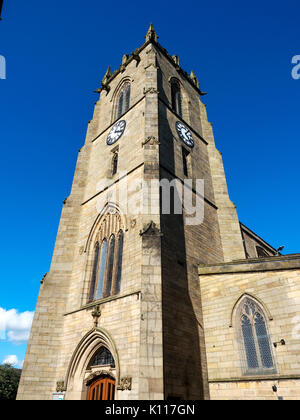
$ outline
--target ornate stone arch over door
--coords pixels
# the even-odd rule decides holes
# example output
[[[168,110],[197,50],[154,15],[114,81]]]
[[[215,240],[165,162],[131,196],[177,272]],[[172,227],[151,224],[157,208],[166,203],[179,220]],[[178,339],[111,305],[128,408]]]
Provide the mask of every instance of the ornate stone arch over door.
[[[76,348],[71,359],[66,377],[66,400],[86,400],[88,396],[89,387],[92,382],[103,377],[109,378],[113,381],[115,381],[115,386],[119,385],[120,372],[119,359],[116,347],[110,335],[104,329],[96,328],[84,336]],[[110,352],[114,360],[114,367],[108,365],[103,367],[91,368],[91,361],[102,346]]]

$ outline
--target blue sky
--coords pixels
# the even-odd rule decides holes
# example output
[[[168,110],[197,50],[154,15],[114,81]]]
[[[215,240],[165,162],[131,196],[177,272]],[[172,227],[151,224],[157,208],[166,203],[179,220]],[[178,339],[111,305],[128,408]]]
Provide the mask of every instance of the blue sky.
[[[20,362],[24,359],[26,341],[32,312],[35,306],[41,278],[49,270],[63,199],[69,195],[78,150],[83,144],[88,122],[91,118],[97,95],[93,92],[98,86],[109,64],[113,70],[119,67],[123,54],[130,53],[143,43],[147,28],[152,20],[159,36],[159,41],[170,53],[179,55],[182,67],[189,72],[193,69],[200,80],[200,87],[209,94],[203,99],[207,106],[209,119],[213,124],[217,146],[223,155],[230,195],[237,206],[240,220],[274,246],[285,245],[285,253],[300,252],[298,218],[300,201],[299,194],[299,115],[300,81],[292,78],[292,57],[300,54],[299,1],[255,1],[250,2],[230,1],[155,1],[145,3],[134,0],[126,4],[118,0],[110,3],[93,0],[67,0],[47,2],[33,0],[29,2],[4,0],[3,19],[0,23],[0,55],[5,56],[7,67],[7,80],[0,80],[1,191],[2,203],[0,218],[2,239],[0,244],[2,261],[0,268],[1,287],[0,302],[0,363],[9,355],[15,355]],[[1,312],[3,328],[1,333]]]

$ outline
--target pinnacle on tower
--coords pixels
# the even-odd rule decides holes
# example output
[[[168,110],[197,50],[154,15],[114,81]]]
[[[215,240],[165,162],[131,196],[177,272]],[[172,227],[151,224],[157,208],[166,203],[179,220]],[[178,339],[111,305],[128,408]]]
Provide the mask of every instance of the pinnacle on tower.
[[[109,66],[102,80],[101,84],[101,88],[98,89],[93,92],[100,93],[104,90],[108,93],[109,93],[110,89],[108,82],[111,76],[111,67]]]
[[[102,84],[105,85],[107,84],[107,82],[111,76],[111,67],[109,66],[105,74],[103,79],[102,80]]]
[[[192,81],[197,87],[198,89],[199,87],[199,82],[193,70],[192,69],[190,76],[190,78]]]
[[[149,27],[148,31],[145,38],[146,38],[146,41],[153,41],[157,42],[158,38],[157,34],[154,28],[152,22]]]
[[[178,56],[177,55],[173,55],[172,58],[175,64],[179,67],[180,65],[180,60]]]
[[[122,64],[124,64],[128,61],[129,55],[128,54],[124,54],[122,58]]]

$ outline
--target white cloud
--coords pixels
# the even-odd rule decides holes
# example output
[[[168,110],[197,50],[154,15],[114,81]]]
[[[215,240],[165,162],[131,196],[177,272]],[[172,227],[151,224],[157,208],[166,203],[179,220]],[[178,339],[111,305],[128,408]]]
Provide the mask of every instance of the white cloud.
[[[21,343],[28,341],[30,333],[30,330],[26,330],[28,331],[8,331],[7,333],[8,341],[12,342]]]
[[[22,368],[23,366],[23,362],[25,361],[20,361],[16,355],[9,355],[8,357],[7,355],[3,361],[3,364],[8,364],[13,366],[14,367]]]
[[[8,310],[8,311],[0,307],[0,339],[5,340],[5,339],[16,344],[20,344],[25,342],[28,340],[33,319],[34,313],[27,311],[20,314],[16,309]]]

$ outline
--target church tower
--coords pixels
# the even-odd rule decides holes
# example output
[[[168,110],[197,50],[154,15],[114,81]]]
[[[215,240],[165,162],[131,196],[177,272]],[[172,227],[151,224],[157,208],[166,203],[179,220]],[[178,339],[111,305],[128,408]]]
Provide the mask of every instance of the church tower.
[[[221,154],[216,149],[211,125],[208,121],[201,88],[194,72],[188,74],[181,67],[178,55],[171,56],[159,43],[157,34],[151,24],[142,46],[129,55],[124,55],[119,69],[112,73],[109,67],[98,90],[101,96],[95,106],[93,119],[89,122],[85,144],[80,150],[70,197],[65,199],[50,271],[42,281],[17,399],[50,399],[62,396],[67,400],[104,399],[110,400],[209,399],[209,394],[198,267],[245,258],[245,247],[235,207],[228,195]]]

